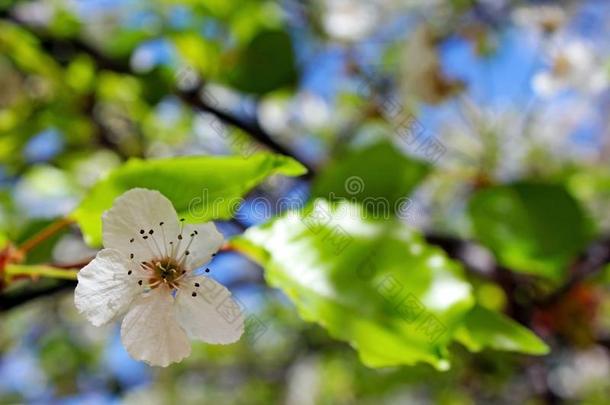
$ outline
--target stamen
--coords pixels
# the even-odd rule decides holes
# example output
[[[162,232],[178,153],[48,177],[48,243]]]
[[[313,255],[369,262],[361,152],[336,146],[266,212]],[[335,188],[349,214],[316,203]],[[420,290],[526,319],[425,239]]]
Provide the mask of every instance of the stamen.
[[[175,249],[174,243],[175,242],[171,241],[169,243],[170,247],[171,245],[169,257],[174,258],[174,247]]]
[[[182,254],[181,254],[179,259],[177,259],[180,265],[182,265],[184,260],[190,253],[190,251],[188,250],[193,242],[196,235],[195,233],[191,233],[190,236],[191,238],[185,249]]]
[[[168,255],[168,246],[165,233],[164,228],[163,229],[164,222],[160,222],[159,224],[159,228],[160,227],[163,240],[163,244],[164,252],[163,256],[167,257]],[[172,242],[169,243],[172,244]]]
[[[150,236],[151,234],[151,239],[153,242],[158,253],[160,258],[165,256],[162,251],[156,240],[157,239],[153,236],[154,231],[152,229],[148,232]]]
[[[179,288],[179,284],[180,280],[186,277],[187,275],[187,274],[186,270],[182,270],[181,275],[172,281],[176,286],[175,288]]]
[[[155,233],[154,232],[151,228],[148,232],[148,234],[146,234],[146,230],[142,229],[139,231],[145,241],[151,236],[151,239],[155,245],[157,252],[154,251],[148,243],[144,243],[144,245],[148,250],[152,258],[153,257],[163,257],[163,254],[156,241],[153,235]]]
[[[149,272],[154,272],[154,268],[153,265],[147,262],[141,262],[140,267],[146,272],[151,273]]]
[[[177,235],[178,243],[175,250],[176,251],[172,250],[172,254],[171,257],[175,258],[174,254],[178,254],[180,251],[181,242],[183,238],[184,223],[185,219],[181,217],[180,222],[180,232],[178,236]],[[179,259],[176,261],[180,261]]]
[[[197,295],[196,291],[195,293],[194,291],[192,294],[192,297],[196,297]]]

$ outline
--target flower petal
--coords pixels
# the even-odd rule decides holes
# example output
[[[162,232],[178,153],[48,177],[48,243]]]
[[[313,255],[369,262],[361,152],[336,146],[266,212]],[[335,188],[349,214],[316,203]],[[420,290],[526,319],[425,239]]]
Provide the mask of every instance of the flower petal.
[[[95,259],[78,272],[78,284],[75,290],[75,305],[78,311],[83,314],[94,326],[100,326],[110,321],[117,316],[122,314],[138,293],[142,292],[143,288],[137,283],[140,270],[126,259],[121,252],[113,249],[104,249],[98,253]]]
[[[182,285],[176,297],[175,307],[177,320],[191,338],[201,340],[208,343],[225,344],[236,342],[244,332],[244,319],[243,308],[232,296],[228,289],[210,278],[203,276],[190,276]]]
[[[172,363],[179,362],[191,353],[191,345],[184,331],[176,321],[173,306],[174,300],[170,292],[164,288],[157,288],[135,300],[131,308],[124,319],[121,328],[121,339],[127,351],[134,359],[143,361],[150,365],[165,367]]]
[[[171,202],[158,191],[139,188],[135,188],[128,191],[116,199],[111,209],[105,212],[102,218],[103,222],[103,240],[105,248],[113,248],[119,250],[129,257],[134,254],[136,261],[150,260],[152,258],[165,255],[169,240],[175,240],[179,232],[179,226],[177,214]]]
[[[178,256],[182,255],[188,249],[188,255],[186,259],[186,267],[190,270],[194,270],[202,266],[210,261],[213,254],[217,252],[222,246],[224,242],[224,237],[217,229],[213,222],[199,224],[186,224],[183,231],[184,241],[188,242],[183,244]]]

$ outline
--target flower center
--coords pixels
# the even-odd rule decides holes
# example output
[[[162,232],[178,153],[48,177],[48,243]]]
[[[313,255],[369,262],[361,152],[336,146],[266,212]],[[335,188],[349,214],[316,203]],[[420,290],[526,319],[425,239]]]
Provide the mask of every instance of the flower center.
[[[147,269],[150,274],[149,282],[150,288],[155,288],[164,285],[170,288],[174,289],[179,287],[179,282],[182,276],[186,274],[183,264],[170,257],[166,257],[159,259],[154,259],[150,261],[142,263],[143,267]]]

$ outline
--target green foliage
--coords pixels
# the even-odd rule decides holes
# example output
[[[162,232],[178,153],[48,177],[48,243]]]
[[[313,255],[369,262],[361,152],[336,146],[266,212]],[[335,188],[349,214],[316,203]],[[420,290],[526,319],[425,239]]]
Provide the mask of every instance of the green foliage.
[[[228,157],[183,157],[143,161],[135,159],[112,171],[107,177],[96,184],[73,213],[72,216],[79,224],[87,242],[92,245],[101,245],[101,216],[104,211],[110,208],[115,198],[124,192],[135,187],[141,187],[158,190],[171,200],[178,212],[188,221],[202,222],[214,219],[227,219],[231,217],[244,195],[255,186],[273,174],[281,174],[289,176],[298,176],[305,172],[304,167],[295,161],[284,156],[267,153],[258,153],[247,158],[238,156]]]
[[[218,45],[210,41],[202,40],[201,36],[196,32],[178,32],[172,35],[173,42],[181,56],[194,68],[200,73],[206,76],[217,74],[218,61],[220,57],[221,50]]]
[[[446,347],[461,319],[474,303],[469,286],[463,279],[460,266],[450,260],[436,248],[428,247],[420,236],[398,221],[369,221],[361,219],[364,214],[357,206],[345,203],[334,207],[322,200],[316,200],[315,204],[300,215],[288,215],[269,224],[248,230],[236,243],[248,254],[257,259],[266,269],[266,278],[270,285],[280,288],[290,297],[305,320],[321,323],[335,338],[347,341],[357,349],[363,362],[372,367],[413,364],[423,360],[442,370],[449,366]]]
[[[518,352],[535,355],[543,355],[549,353],[549,347],[534,334],[526,328],[500,313],[492,311],[484,307],[477,305],[467,314],[463,321],[463,324],[456,333],[456,339],[467,347],[470,351],[480,351],[485,348],[489,348],[499,350]]]
[[[402,201],[425,177],[431,168],[425,163],[408,157],[399,151],[388,141],[381,141],[349,152],[333,161],[316,180],[313,189],[313,196],[330,199],[341,198],[362,203],[368,214],[381,217],[396,213],[399,209]],[[379,203],[383,200],[387,202],[385,211],[392,212],[383,212]]]
[[[104,5],[75,5],[64,1],[30,5],[11,0],[0,0],[0,7],[21,8],[1,13],[0,27],[0,249],[10,243],[17,247],[53,222],[48,216],[64,214],[82,196],[82,201],[72,214],[90,245],[101,245],[101,216],[117,196],[134,186],[161,190],[189,222],[231,218],[248,192],[275,200],[310,187],[313,202],[299,215],[286,214],[235,239],[234,247],[262,264],[266,285],[258,276],[259,269],[232,253],[224,253],[210,267],[247,306],[246,313],[261,318],[267,332],[257,341],[250,335],[252,323],[238,344],[223,346],[193,344],[193,355],[179,365],[153,372],[153,399],[169,403],[273,403],[305,398],[317,403],[406,403],[426,401],[443,404],[548,400],[550,394],[570,402],[607,403],[608,359],[602,348],[608,332],[608,295],[602,287],[610,282],[610,265],[601,266],[610,222],[610,181],[605,150],[596,157],[571,152],[584,144],[576,132],[588,114],[561,117],[575,95],[582,106],[597,105],[606,92],[582,92],[583,82],[548,65],[527,79],[561,75],[561,102],[532,103],[525,118],[520,105],[482,105],[477,90],[498,88],[482,74],[473,76],[459,99],[451,90],[465,71],[451,68],[456,33],[473,46],[467,65],[496,67],[531,53],[514,48],[514,18],[505,18],[472,0],[451,0],[435,7],[422,0],[407,6],[379,7],[363,0],[342,8],[327,1],[289,3],[261,0],[165,0]],[[57,267],[91,257],[67,226],[30,249],[22,262],[17,254],[2,269],[0,346],[7,381],[0,383],[0,403],[61,402],[94,383],[127,403],[142,403],[139,384],[115,380],[118,368],[111,328],[92,330],[75,311],[71,285],[77,272]],[[562,44],[547,40],[563,30],[552,20],[581,15],[583,8],[554,6],[539,20],[539,8],[518,3],[500,14],[519,17],[519,35],[535,31],[544,54],[561,56]],[[298,182],[297,190],[271,180],[256,188],[273,174],[299,176],[306,169],[291,159],[266,153],[245,158],[198,156],[153,160],[148,157],[200,152],[245,154],[260,130],[317,168],[315,177]],[[448,146],[437,167],[409,156],[387,140],[358,144],[380,133],[386,138],[400,128],[404,148],[415,155],[425,151],[425,138]],[[182,94],[188,73],[197,72],[204,102],[245,124],[218,128],[217,116]],[[406,198],[421,185],[421,223],[438,249],[394,215],[411,206]],[[399,37],[379,26],[420,12],[424,6],[433,19],[409,28]],[[541,361],[500,351],[544,356],[551,349],[528,328],[546,333],[556,353]],[[10,379],[15,358],[20,370],[33,360],[41,368]],[[596,48],[589,78],[600,78],[593,68],[605,64],[606,52]],[[588,217],[594,218],[604,238],[587,248],[593,233]],[[493,258],[480,253],[465,237],[476,239],[491,250]],[[506,307],[514,309],[522,326],[502,313]],[[521,377],[541,374],[546,381],[526,381]],[[503,184],[518,172],[523,178],[516,184]],[[594,397],[585,393],[584,385],[597,386]],[[308,73],[305,86],[299,86],[301,70]],[[36,138],[52,133],[53,143]],[[240,374],[237,385],[225,377]],[[28,393],[5,391],[20,386]],[[457,259],[468,264],[466,276]],[[49,392],[43,399],[31,391]],[[506,268],[494,273],[495,262]],[[518,399],[510,389],[520,386]]]
[[[250,42],[245,49],[237,54],[233,64],[230,63],[226,72],[228,84],[241,91],[261,95],[283,87],[290,86],[296,83],[297,73],[293,48],[289,34],[283,31],[275,30],[266,30],[258,33]]]
[[[235,241],[236,246],[264,266],[269,284],[281,289],[290,297],[305,320],[319,323],[334,337],[348,342],[357,350],[363,362],[372,367],[379,367],[426,362],[441,370],[449,367],[447,347],[458,330],[460,340],[473,350],[485,347],[536,354],[546,353],[546,346],[530,332],[497,314],[484,309],[471,310],[474,304],[470,285],[464,280],[461,267],[435,248],[428,246],[419,234],[397,221],[364,220],[365,213],[355,205],[346,203],[333,206],[322,200],[317,201],[300,214],[291,213],[266,225],[250,229]]]
[[[469,214],[474,228],[475,236],[495,253],[500,263],[517,271],[546,277],[556,280],[561,279],[565,274],[567,265],[582,249],[589,240],[591,235],[590,225],[581,206],[567,191],[563,186],[538,183],[518,183],[510,185],[498,186],[483,189],[474,194],[469,203]]]

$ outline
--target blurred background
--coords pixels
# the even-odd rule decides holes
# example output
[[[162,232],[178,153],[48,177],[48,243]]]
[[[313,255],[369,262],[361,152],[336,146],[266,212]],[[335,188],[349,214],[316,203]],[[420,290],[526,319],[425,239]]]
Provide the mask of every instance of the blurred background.
[[[262,269],[236,252],[221,252],[210,265],[213,276],[228,286],[265,327],[261,337],[229,346],[194,344],[191,358],[164,370],[131,360],[120,343],[118,324],[96,329],[75,312],[72,285],[52,280],[26,278],[11,284],[0,297],[0,403],[299,404],[486,404],[607,403],[610,396],[610,297],[608,293],[610,236],[610,1],[411,0],[283,0],[70,0],[22,1],[0,0],[0,246],[24,241],[57,218],[69,214],[95,182],[130,158],[152,158],[185,155],[244,155],[263,149],[295,157],[311,170],[299,178],[272,177],[251,192],[234,220],[217,223],[227,238],[272,218],[277,211],[252,209],[247,201],[262,196],[272,201],[285,197],[304,204],[319,176],[326,177],[317,190],[344,174],[336,166],[348,160],[363,171],[388,179],[395,173],[383,160],[395,154],[427,163],[432,172],[412,190],[402,219],[471,270],[477,298],[524,324],[551,345],[551,354],[539,357],[489,351],[474,354],[452,344],[452,369],[442,373],[425,364],[376,369],[365,367],[349,344],[332,339],[324,328],[301,320],[284,293],[265,284]],[[539,238],[563,249],[562,263],[584,263],[585,270],[566,264],[557,277],[556,267],[498,253],[496,237],[508,231],[472,214],[471,196],[482,189],[524,180],[559,185],[580,205],[587,219],[586,240],[553,241],[554,235],[543,233]],[[75,227],[65,229],[30,252],[28,263],[84,264],[94,255]],[[565,218],[559,214],[549,221],[541,217],[538,229],[551,230]],[[509,268],[510,279],[484,277],[498,269],[498,262]],[[552,210],[557,201],[545,194],[539,211]],[[552,297],[541,306],[534,304],[539,296]],[[505,222],[519,220],[499,212]]]

